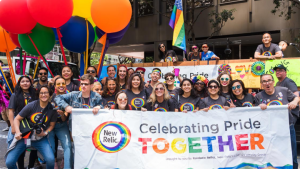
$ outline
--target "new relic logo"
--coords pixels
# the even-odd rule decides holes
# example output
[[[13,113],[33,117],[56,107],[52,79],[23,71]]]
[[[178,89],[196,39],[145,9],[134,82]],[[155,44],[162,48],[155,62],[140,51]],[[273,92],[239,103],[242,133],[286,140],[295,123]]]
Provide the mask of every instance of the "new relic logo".
[[[116,122],[110,121],[101,124],[95,129],[92,136],[92,140],[95,147],[99,150],[106,153],[115,153],[122,150],[123,149],[129,144],[131,137],[131,133],[128,127],[122,123],[120,122]]]

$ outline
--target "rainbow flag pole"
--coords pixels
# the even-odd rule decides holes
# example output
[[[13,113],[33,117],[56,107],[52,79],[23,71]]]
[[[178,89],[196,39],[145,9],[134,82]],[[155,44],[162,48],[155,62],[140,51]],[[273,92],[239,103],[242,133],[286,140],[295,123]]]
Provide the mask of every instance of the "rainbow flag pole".
[[[182,0],[176,0],[174,5],[173,10],[169,24],[170,26],[173,30],[173,40],[172,45],[177,47],[185,51],[186,51],[186,42],[185,31],[184,22],[183,11]]]

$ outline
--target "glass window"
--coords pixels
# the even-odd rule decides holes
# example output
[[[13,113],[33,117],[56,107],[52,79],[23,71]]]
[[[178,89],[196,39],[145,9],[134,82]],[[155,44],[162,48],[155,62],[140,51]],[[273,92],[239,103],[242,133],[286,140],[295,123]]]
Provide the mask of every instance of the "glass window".
[[[213,4],[213,0],[187,0],[186,3],[187,3],[187,7],[190,8],[191,8],[192,5],[195,5],[195,8],[198,8],[206,6],[212,6]],[[175,1],[176,0],[170,0],[166,2],[167,12],[172,12],[173,10],[174,5]]]
[[[138,16],[152,15],[154,12],[153,8],[154,6],[153,0],[138,0]]]

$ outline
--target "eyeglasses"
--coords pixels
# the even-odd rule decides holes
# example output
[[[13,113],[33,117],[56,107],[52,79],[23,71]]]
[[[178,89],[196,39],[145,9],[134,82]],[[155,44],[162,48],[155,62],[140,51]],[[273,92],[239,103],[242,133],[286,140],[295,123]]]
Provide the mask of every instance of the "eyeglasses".
[[[272,81],[274,80],[269,80],[267,81],[262,81],[262,84],[266,84],[274,82]]]
[[[232,86],[232,90],[239,89],[241,88],[241,85],[236,85],[238,86]]]
[[[87,70],[87,73],[96,73],[96,71],[94,70]]]
[[[87,86],[91,84],[85,83],[80,83],[81,86]]]
[[[169,77],[171,78],[166,78],[166,80],[173,80],[175,78]]]
[[[192,49],[198,49],[198,47],[192,47]]]
[[[221,81],[228,81],[230,79],[228,78],[221,78]]]
[[[118,101],[127,101],[127,98],[118,98]]]
[[[146,73],[142,71],[137,71],[136,73],[142,74]]]
[[[204,48],[209,48],[207,46],[203,46],[205,47],[201,47]]]
[[[162,46],[159,48],[164,48],[166,46]]]
[[[50,93],[48,92],[41,92],[38,94],[43,95],[48,95]]]
[[[163,91],[165,89],[162,87],[160,88],[155,88],[156,91],[160,91],[159,90]]]
[[[206,85],[202,82],[196,82],[195,85]]]
[[[47,73],[39,73],[39,75],[47,75]]]
[[[63,83],[57,83],[56,86],[65,86],[67,84]]]
[[[219,87],[217,86],[207,86],[211,89],[217,89]]]

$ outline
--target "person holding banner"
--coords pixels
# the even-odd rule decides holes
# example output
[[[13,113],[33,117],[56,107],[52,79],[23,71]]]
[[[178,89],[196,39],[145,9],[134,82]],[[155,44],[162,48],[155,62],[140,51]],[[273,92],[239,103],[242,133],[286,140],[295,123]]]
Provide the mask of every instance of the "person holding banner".
[[[255,52],[254,57],[256,59],[273,59],[280,58],[282,57],[282,53],[278,45],[271,43],[272,41],[271,35],[269,33],[265,33],[264,35],[263,33],[262,40],[263,44],[258,45],[258,46]]]
[[[274,87],[274,80],[272,75],[268,74],[265,74],[260,77],[261,81],[261,85],[264,90],[256,95],[255,98],[256,102],[256,106],[260,106],[261,109],[264,110],[269,106],[284,105],[288,105],[289,113],[290,134],[291,140],[292,151],[293,159],[293,167],[294,169],[298,169],[297,154],[297,148],[296,135],[294,125],[296,122],[299,115],[298,114],[299,110],[298,105],[299,99],[292,91],[285,87],[278,86]]]
[[[181,89],[179,92],[179,94],[176,99],[178,103],[178,108],[180,112],[186,113],[190,111],[195,112],[197,112],[199,109],[201,102],[201,101],[200,97],[198,97],[193,87],[193,82],[189,79],[183,79],[183,80],[180,84]]]
[[[123,91],[121,91],[117,93],[115,98],[115,102],[116,104],[111,106],[111,109],[126,110],[132,110],[132,106],[128,104],[128,99],[127,94]]]
[[[247,93],[247,91],[243,82],[244,81],[238,80],[234,80],[230,83],[229,88],[229,92],[231,97],[231,101],[233,101],[228,103],[232,106],[230,107],[254,107],[255,105],[255,99],[253,95],[249,93]]]
[[[120,65],[117,71],[117,83],[118,83],[120,87],[121,88],[119,89],[124,91],[126,89],[128,78],[127,72],[127,68],[126,65]]]
[[[165,74],[165,80],[167,88],[167,92],[168,90],[171,97],[175,97],[175,95],[178,95],[180,90],[182,90],[178,87],[177,87],[174,85],[175,81],[175,74],[170,72],[169,72]]]
[[[218,77],[217,78],[217,79],[219,83],[220,85],[221,83],[220,91],[221,95],[226,98],[227,102],[228,101],[230,100],[229,85],[231,83],[232,79],[231,75],[227,72],[223,71],[224,72],[220,73]]]
[[[137,110],[141,110],[142,107],[146,107],[146,102],[148,98],[148,94],[144,88],[144,85],[143,80],[140,74],[139,73],[136,73],[132,74],[128,81],[128,85],[126,90],[125,91],[128,97],[128,102],[132,107],[133,109]]]
[[[53,152],[55,157],[55,166],[59,166],[57,164],[57,149],[58,145],[56,141],[55,140],[55,136],[57,136],[58,140],[60,140],[62,146],[64,150],[64,169],[71,169],[72,162],[71,153],[71,138],[67,123],[68,115],[65,115],[65,113],[63,110],[59,109],[60,110],[53,110],[53,112],[57,114],[57,120],[55,126],[51,132],[49,134],[49,139],[51,146]],[[61,95],[66,93],[66,83],[64,79],[60,77],[56,79],[54,83],[55,89],[56,92],[53,95],[51,101],[52,106],[56,108],[58,106],[57,105],[54,100],[58,95]]]
[[[157,82],[158,84],[160,77],[161,79],[161,70],[158,68],[153,68],[152,72],[150,76],[151,77],[151,81],[149,83],[145,84],[146,91],[148,95],[148,96],[152,93],[153,87]]]
[[[207,78],[203,77],[205,76],[197,75],[199,76],[194,76],[192,80],[193,84],[194,84],[194,88],[198,96],[202,99],[208,96],[207,90],[207,86],[206,88],[208,82]]]
[[[66,65],[64,67],[63,65],[62,72],[62,77],[65,79],[66,83],[67,93],[74,91],[79,91],[79,85],[78,81],[73,80],[73,72],[70,66]]]
[[[104,86],[104,89],[102,95],[104,102],[103,106],[104,105],[106,107],[111,108],[111,106],[115,104],[115,98],[116,92],[117,94],[120,90],[119,84],[117,82],[116,78],[107,78],[106,83]]]
[[[151,111],[155,111],[170,112],[168,111],[174,112],[178,112],[178,108],[176,100],[171,97],[170,96],[168,91],[164,83],[160,82],[158,82],[158,83],[154,85],[154,89],[147,102],[146,110]],[[142,110],[145,110],[145,108],[142,108]]]
[[[200,107],[200,109],[206,112],[209,110],[218,109],[223,109],[228,110],[230,105],[229,104],[225,97],[224,98],[221,94],[220,96],[220,85],[218,81],[214,79],[213,79],[208,82],[208,88],[209,96],[203,99],[202,100]]]
[[[103,91],[102,88],[102,84],[99,82],[95,82],[93,86],[92,90],[102,96]]]
[[[7,153],[6,162],[6,166],[10,169],[17,168],[16,164],[17,160],[21,154],[25,151],[27,147],[33,147],[39,151],[45,159],[47,168],[54,168],[54,156],[52,152],[50,144],[49,144],[47,136],[54,127],[57,119],[57,114],[53,112],[53,107],[49,101],[50,97],[52,93],[51,89],[46,85],[41,87],[38,91],[39,96],[39,100],[34,101],[26,105],[19,113],[14,120],[14,125],[16,132],[15,136],[16,142],[15,141],[11,144]],[[26,125],[20,125],[24,119]],[[24,137],[28,135],[30,136],[25,140]]]

